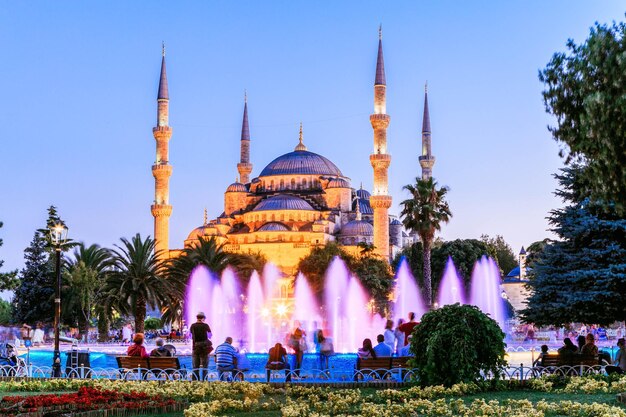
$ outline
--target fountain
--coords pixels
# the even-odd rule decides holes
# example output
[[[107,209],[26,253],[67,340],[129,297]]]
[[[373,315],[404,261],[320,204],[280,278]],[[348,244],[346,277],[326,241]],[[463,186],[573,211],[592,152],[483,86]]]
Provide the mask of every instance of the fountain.
[[[505,313],[504,300],[501,295],[500,284],[501,280],[498,266],[493,259],[483,256],[475,265],[472,273],[471,290],[471,303],[476,306],[497,322],[503,330],[506,318]]]
[[[396,321],[400,318],[406,319],[410,311],[416,313],[416,319],[418,322],[422,315],[427,311],[422,300],[421,292],[412,274],[407,261],[403,258],[396,274],[395,281],[393,316]]]
[[[439,306],[458,303],[461,304],[465,304],[465,291],[462,280],[458,273],[451,257],[448,258],[444,272],[439,288],[437,301]]]

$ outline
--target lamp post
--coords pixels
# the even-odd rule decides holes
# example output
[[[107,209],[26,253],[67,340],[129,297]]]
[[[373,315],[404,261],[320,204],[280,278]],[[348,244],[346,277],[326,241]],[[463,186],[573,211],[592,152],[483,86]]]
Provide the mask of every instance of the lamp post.
[[[61,259],[62,245],[66,242],[68,230],[65,225],[58,223],[60,224],[53,225],[50,229],[51,242],[54,247],[56,254],[56,275],[55,298],[55,305],[54,328],[55,333],[53,361],[52,368],[52,377],[57,378],[61,377],[60,341],[60,325],[61,303]]]

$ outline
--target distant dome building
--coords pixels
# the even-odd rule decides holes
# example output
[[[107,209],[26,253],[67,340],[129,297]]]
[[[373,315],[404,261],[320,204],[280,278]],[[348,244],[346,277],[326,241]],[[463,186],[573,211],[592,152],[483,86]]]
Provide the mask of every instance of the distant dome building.
[[[297,144],[293,151],[280,155],[266,165],[256,177],[252,177],[253,167],[250,157],[250,132],[248,118],[247,97],[244,104],[240,148],[240,159],[237,165],[238,179],[227,187],[224,193],[224,212],[210,221],[205,213],[204,223],[190,232],[184,243],[185,247],[193,245],[200,239],[215,236],[227,251],[241,253],[260,253],[288,274],[294,274],[299,260],[310,253],[312,247],[336,240],[349,252],[359,253],[358,243],[374,244],[376,254],[388,261],[403,245],[402,224],[388,212],[393,200],[388,194],[388,173],[391,157],[387,152],[387,129],[390,119],[386,112],[386,83],[382,50],[382,40],[379,40],[374,89],[374,113],[369,117],[374,133],[374,151],[368,160],[374,171],[373,192],[360,188],[352,188],[350,178],[344,175],[337,165],[326,157],[308,150],[305,144],[301,125]],[[181,250],[168,250],[169,220],[172,210],[169,200],[169,180],[172,170],[169,160],[169,143],[172,131],[169,125],[169,95],[165,70],[165,56],[163,56],[157,101],[158,109],[157,126],[152,130],[157,143],[157,162],[152,168],[155,179],[155,201],[151,208],[155,223],[155,241],[159,253],[176,257]]]

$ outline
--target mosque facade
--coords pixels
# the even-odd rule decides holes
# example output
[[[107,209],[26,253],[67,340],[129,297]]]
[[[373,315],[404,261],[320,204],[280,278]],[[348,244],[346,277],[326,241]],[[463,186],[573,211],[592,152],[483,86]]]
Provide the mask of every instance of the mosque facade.
[[[213,237],[225,245],[225,250],[238,253],[261,253],[288,275],[295,275],[299,260],[310,253],[312,248],[333,241],[338,242],[348,253],[360,253],[359,243],[373,244],[375,254],[388,261],[406,244],[414,240],[403,232],[402,224],[395,216],[388,214],[393,200],[388,193],[388,171],[392,158],[387,152],[387,129],[391,118],[386,113],[386,83],[382,43],[380,33],[374,86],[374,112],[370,117],[374,139],[374,153],[369,157],[373,172],[373,191],[354,187],[350,179],[329,159],[306,148],[301,124],[298,140],[293,151],[280,155],[268,164],[255,177],[251,156],[251,140],[247,100],[244,105],[240,145],[240,160],[237,166],[239,177],[237,181],[227,186],[224,195],[224,210],[217,217],[210,219],[205,211],[204,222],[190,232],[184,243],[185,248],[194,245],[199,239]],[[152,168],[155,184],[155,199],[151,209],[154,220],[154,236],[158,253],[163,257],[176,257],[182,250],[169,248],[169,219],[173,211],[169,199],[169,179],[173,171],[168,155],[172,129],[169,125],[169,98],[164,51],[163,53],[157,101],[157,126],[152,129],[156,143],[156,161]],[[419,158],[424,179],[430,177],[434,160],[431,151],[428,100],[426,91],[422,135],[422,154]]]

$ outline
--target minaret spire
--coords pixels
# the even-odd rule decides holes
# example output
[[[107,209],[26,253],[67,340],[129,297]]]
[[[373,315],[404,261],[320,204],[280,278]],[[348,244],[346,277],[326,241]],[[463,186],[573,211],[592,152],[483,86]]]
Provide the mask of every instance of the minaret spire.
[[[374,239],[375,253],[387,261],[390,259],[389,244],[389,221],[388,210],[392,203],[392,197],[388,195],[388,169],[392,158],[387,152],[387,128],[391,119],[386,113],[386,84],[382,44],[382,27],[380,27],[376,71],[374,86],[374,114],[370,115],[370,121],[374,131],[374,153],[370,155],[370,160],[374,173],[374,179],[373,192],[369,202],[374,212]]]
[[[249,177],[252,170],[253,166],[250,162],[250,135],[248,119],[247,96],[247,91],[244,91],[244,108],[242,126],[240,148],[240,162],[236,165],[240,176],[241,182],[245,184],[251,181]]]
[[[162,60],[157,99],[157,126],[153,128],[153,135],[156,141],[156,161],[152,168],[152,173],[155,179],[155,193],[154,204],[151,205],[151,212],[154,218],[154,230],[155,248],[158,259],[165,259],[169,258],[169,218],[171,215],[172,207],[169,203],[169,179],[172,173],[172,167],[169,162],[169,141],[173,132],[169,124],[169,99],[165,60],[165,46],[163,42],[162,47]]]
[[[306,151],[307,149],[303,142],[303,127],[302,122],[300,122],[299,139],[299,144],[296,146],[294,150],[297,151]]]
[[[428,101],[428,86],[426,82],[425,86],[422,131],[422,154],[419,158],[419,162],[422,168],[422,179],[426,180],[432,177],[432,169],[435,162],[435,158],[432,154],[431,143],[431,130]]]

